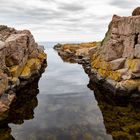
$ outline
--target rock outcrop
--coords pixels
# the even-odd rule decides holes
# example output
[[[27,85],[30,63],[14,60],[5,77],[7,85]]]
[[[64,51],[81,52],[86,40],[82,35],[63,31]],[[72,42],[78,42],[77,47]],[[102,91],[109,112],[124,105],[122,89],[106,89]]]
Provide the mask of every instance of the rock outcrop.
[[[91,56],[91,63],[93,71],[96,71],[97,77],[100,77],[100,79],[103,79],[114,87],[115,90],[122,91],[127,91],[129,92],[135,90],[140,90],[140,50],[140,20],[140,16],[121,17],[114,15],[112,20],[109,26],[109,30],[106,34],[105,38],[102,42],[100,47],[98,47],[96,51]]]
[[[136,7],[138,8],[134,9],[133,13],[132,11],[132,16],[136,16],[140,15],[140,7]]]
[[[65,61],[71,62],[75,62],[74,63],[79,61],[82,58],[90,57],[89,56],[90,49],[91,51],[93,47],[94,48],[100,45],[100,42],[88,42],[90,43],[86,43],[72,44],[58,44],[54,46],[54,49],[57,50],[58,54],[62,57],[64,58],[61,58]]]
[[[13,91],[17,90],[19,87],[23,86],[30,81],[31,77],[36,74],[40,73],[42,67],[45,62],[46,58],[46,54],[44,53],[44,49],[37,44],[29,30],[15,30],[14,28],[10,28],[6,26],[1,25],[0,28],[0,112],[2,112],[8,109],[11,103],[15,97],[15,95]]]
[[[72,57],[82,56],[81,59],[87,57],[85,58],[90,58],[80,62],[81,63],[82,63],[91,80],[98,84],[102,86],[106,89],[112,91],[110,92],[116,93],[113,95],[130,96],[138,96],[140,91],[140,21],[139,8],[136,8],[132,14],[137,16],[122,17],[115,15],[114,15],[110,24],[109,23],[109,28],[102,42],[97,45],[94,45],[94,47],[90,47],[90,49],[81,45],[80,50],[78,47],[78,50],[73,47],[70,48],[74,48],[74,50],[66,49],[64,49],[66,45],[59,46],[59,51],[58,51],[60,55],[65,55],[73,53]],[[82,50],[81,49],[84,49],[84,51]],[[79,59],[78,62],[79,64]]]

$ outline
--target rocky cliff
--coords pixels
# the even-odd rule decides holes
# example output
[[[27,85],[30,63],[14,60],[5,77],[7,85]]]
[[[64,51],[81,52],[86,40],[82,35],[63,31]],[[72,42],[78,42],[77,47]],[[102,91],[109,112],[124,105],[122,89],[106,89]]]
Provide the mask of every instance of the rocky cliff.
[[[30,80],[33,76],[34,75],[40,73],[40,71],[46,59],[46,55],[44,52],[43,48],[36,43],[30,31],[26,30],[15,30],[14,28],[10,28],[4,25],[0,26],[0,112],[2,112],[8,109],[11,103],[14,99],[15,98],[15,94],[13,91],[17,90],[19,87],[23,86],[30,81]]]
[[[91,61],[92,69],[97,75],[97,77],[101,77],[98,79],[103,79],[107,81],[110,84],[117,90],[131,91],[134,90],[140,90],[140,16],[121,17],[114,15],[112,20],[109,26],[109,29],[104,39],[101,44],[101,46],[96,48],[96,50],[93,50],[92,56],[91,57]]]
[[[93,46],[90,44],[88,48],[83,45],[80,46],[83,48],[77,49],[79,50],[75,49],[76,51],[75,52],[70,49],[64,49],[66,45],[64,45],[57,47],[59,51],[59,54],[65,55],[67,54],[71,54],[73,51],[73,55],[77,57],[78,56],[89,57],[90,61],[84,65],[84,67],[90,78],[91,79],[102,86],[103,86],[107,89],[111,90],[116,95],[123,95],[123,96],[135,94],[140,92],[140,13],[140,9],[138,6],[133,12],[132,16],[126,17],[122,17],[115,15],[113,16],[112,20],[109,25],[108,30],[102,42],[97,44]],[[126,92],[123,94],[121,93]],[[80,50],[83,49],[83,51]],[[81,63],[84,64],[84,62]],[[82,53],[85,52],[87,53]],[[128,93],[130,94],[125,94]]]

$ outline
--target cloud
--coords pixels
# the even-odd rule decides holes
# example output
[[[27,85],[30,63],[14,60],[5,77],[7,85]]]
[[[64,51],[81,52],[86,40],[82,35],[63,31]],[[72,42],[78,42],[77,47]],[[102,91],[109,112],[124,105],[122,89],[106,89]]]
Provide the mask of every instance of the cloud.
[[[60,41],[75,40],[89,41],[98,40],[102,40],[106,31],[113,14],[123,15],[128,16],[126,15],[131,15],[132,9],[138,5],[138,0],[133,1],[131,0],[94,0],[72,0],[70,1],[62,0],[19,0],[0,0],[0,23],[5,25],[12,26],[18,29],[30,29],[34,36],[37,41],[44,41],[46,40],[51,41],[56,40]]]
[[[58,8],[66,11],[76,12],[77,11],[82,11],[86,9],[87,8],[82,5],[74,3],[61,3]]]
[[[136,1],[130,0],[112,0],[110,3],[111,5],[116,6],[120,8],[127,8],[127,9],[131,8],[135,6],[138,6],[139,2],[138,4],[138,1],[134,0]]]

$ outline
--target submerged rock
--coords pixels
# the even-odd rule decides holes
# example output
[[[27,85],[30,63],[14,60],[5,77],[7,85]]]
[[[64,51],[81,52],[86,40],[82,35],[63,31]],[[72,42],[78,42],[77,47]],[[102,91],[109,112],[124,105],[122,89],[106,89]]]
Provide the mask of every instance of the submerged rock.
[[[14,28],[10,28],[6,26],[2,25],[0,27],[0,112],[4,112],[3,111],[8,109],[10,105],[14,98],[8,98],[10,97],[14,97],[9,95],[11,95],[11,90],[15,90],[19,89],[21,85],[24,85],[21,83],[28,83],[29,80],[30,82],[31,77],[34,77],[34,75],[40,73],[42,67],[45,63],[46,59],[46,54],[44,53],[44,49],[37,44],[29,30],[15,30]],[[14,95],[15,96],[13,92],[12,95]]]

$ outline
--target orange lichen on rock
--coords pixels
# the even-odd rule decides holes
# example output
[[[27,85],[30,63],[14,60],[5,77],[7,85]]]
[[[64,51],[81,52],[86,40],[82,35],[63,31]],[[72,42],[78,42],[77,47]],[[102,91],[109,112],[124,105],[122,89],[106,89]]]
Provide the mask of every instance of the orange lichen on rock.
[[[129,80],[121,81],[117,83],[116,88],[120,88],[124,90],[129,90],[129,91],[137,89],[140,91],[140,79],[131,79]]]
[[[120,81],[121,78],[121,74],[119,72],[115,71],[111,71],[102,69],[98,69],[98,72],[100,75],[101,76],[104,78],[109,78],[116,81]]]
[[[72,52],[76,52],[76,50],[86,48],[91,48],[96,46],[97,44],[97,42],[91,42],[87,43],[75,44],[66,44],[62,45],[62,50],[66,51],[64,50],[70,50]]]
[[[21,84],[23,87],[22,83],[24,80],[24,84],[26,84],[30,81],[34,80],[36,78],[34,77],[30,77],[34,74],[35,70],[37,73],[38,71],[37,76],[42,72],[41,66],[45,66],[45,61],[47,56],[44,51],[44,48],[36,43],[33,36],[30,31],[26,30],[18,30],[6,26],[0,25],[0,97],[5,96],[5,92],[6,94],[5,100],[6,99],[7,100],[8,104],[8,109],[9,107],[9,106],[12,101],[6,98],[8,96],[6,95],[11,96],[11,93],[8,93],[18,86],[20,88]],[[0,99],[0,104],[1,102],[1,97]]]
[[[133,72],[135,72],[140,71],[140,60],[138,59],[128,59],[126,62],[126,67],[127,67]]]
[[[97,69],[101,68],[99,69],[107,70],[111,70],[111,64],[103,60],[102,58],[98,57],[92,61],[92,67]]]

